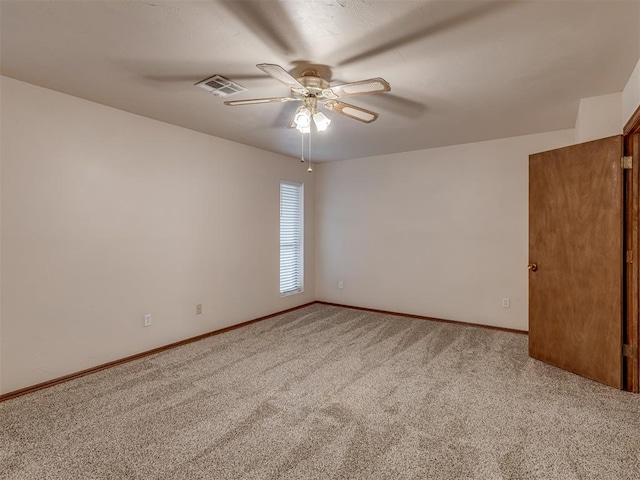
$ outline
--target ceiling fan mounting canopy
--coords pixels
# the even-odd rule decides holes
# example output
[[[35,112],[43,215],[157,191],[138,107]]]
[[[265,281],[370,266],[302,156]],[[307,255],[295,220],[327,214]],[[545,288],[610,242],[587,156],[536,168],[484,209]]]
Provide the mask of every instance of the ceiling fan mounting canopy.
[[[378,113],[353,105],[338,100],[344,97],[389,92],[390,84],[380,77],[348,83],[331,86],[329,82],[318,75],[317,71],[313,70],[304,71],[300,77],[295,78],[281,66],[273,64],[257,64],[258,68],[290,88],[290,97],[279,97],[226,101],[225,105],[235,106],[266,103],[280,103],[294,101],[302,101],[304,106],[309,109],[312,114],[317,112],[317,103],[322,105],[328,110],[365,123],[370,123],[378,119]],[[297,125],[293,118],[288,127],[292,128]]]

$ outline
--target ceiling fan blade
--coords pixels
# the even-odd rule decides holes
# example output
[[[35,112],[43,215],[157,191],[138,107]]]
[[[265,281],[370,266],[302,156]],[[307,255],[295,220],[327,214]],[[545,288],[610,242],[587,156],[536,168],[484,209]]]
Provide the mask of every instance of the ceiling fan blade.
[[[388,92],[391,90],[390,84],[380,77],[332,86],[322,91],[322,95],[331,99],[360,95],[375,93]]]
[[[242,100],[228,101],[223,102],[226,105],[234,106],[255,104],[274,103],[281,103],[293,101],[297,101],[300,100],[295,98],[289,97],[273,97],[269,98],[249,99]]]
[[[299,48],[302,43],[296,28],[296,23],[292,21],[285,7],[279,2],[246,1],[230,0],[223,0],[219,3],[225,8],[243,24],[266,45],[279,54],[287,56],[300,55]]]
[[[324,105],[328,110],[341,114],[364,123],[371,123],[378,118],[378,113],[340,101],[330,100],[324,103]]]
[[[371,47],[372,38],[366,38],[349,49],[358,51],[338,62],[337,66],[345,66],[371,58],[427,38],[448,30],[458,28],[492,14],[504,8],[516,6],[519,2],[507,2],[499,0],[480,0],[469,6],[469,2],[459,2],[459,6],[454,9],[450,6],[457,4],[453,2],[446,2],[434,3],[432,8],[430,2],[425,2],[422,6],[389,25],[383,32],[376,32],[376,38],[382,39],[391,37],[389,41]],[[344,46],[334,55],[339,55],[346,50]],[[434,18],[425,25],[425,18]],[[431,12],[424,11],[431,8]]]
[[[283,68],[281,66],[273,64],[258,64],[256,66],[272,77],[286,85],[290,88],[294,89],[302,93],[308,93],[307,88],[303,85]]]

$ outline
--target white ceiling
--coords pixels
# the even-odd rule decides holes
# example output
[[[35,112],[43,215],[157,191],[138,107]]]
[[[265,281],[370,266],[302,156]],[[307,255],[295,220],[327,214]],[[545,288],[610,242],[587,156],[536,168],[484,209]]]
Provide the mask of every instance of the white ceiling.
[[[300,133],[286,128],[296,103],[225,107],[222,99],[192,85],[198,81],[219,73],[245,86],[249,90],[230,99],[285,96],[289,89],[255,67],[259,63],[276,63],[297,74],[313,63],[334,82],[349,82],[379,76],[391,83],[391,93],[349,98],[349,102],[381,113],[377,121],[369,125],[327,112],[333,122],[327,131],[313,136],[312,160],[334,160],[398,152],[570,128],[574,126],[580,98],[621,91],[640,55],[640,1],[381,1],[350,0],[226,1],[64,1],[0,0],[1,42],[0,72],[4,75],[190,129],[291,156],[300,157]]]

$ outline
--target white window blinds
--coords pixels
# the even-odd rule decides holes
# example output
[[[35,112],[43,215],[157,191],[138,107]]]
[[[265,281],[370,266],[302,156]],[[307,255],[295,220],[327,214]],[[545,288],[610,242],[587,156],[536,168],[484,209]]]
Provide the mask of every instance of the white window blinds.
[[[303,185],[284,181],[280,185],[280,295],[286,295],[303,291]]]

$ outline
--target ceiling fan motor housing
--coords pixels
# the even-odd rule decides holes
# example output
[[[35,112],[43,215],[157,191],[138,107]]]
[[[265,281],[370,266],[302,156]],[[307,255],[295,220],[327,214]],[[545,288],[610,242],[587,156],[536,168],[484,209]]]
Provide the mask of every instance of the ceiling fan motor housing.
[[[310,70],[304,72],[301,77],[297,78],[298,82],[300,82],[303,86],[307,88],[311,94],[316,95],[321,94],[323,90],[329,88],[330,85],[328,81],[319,77],[316,71]]]

